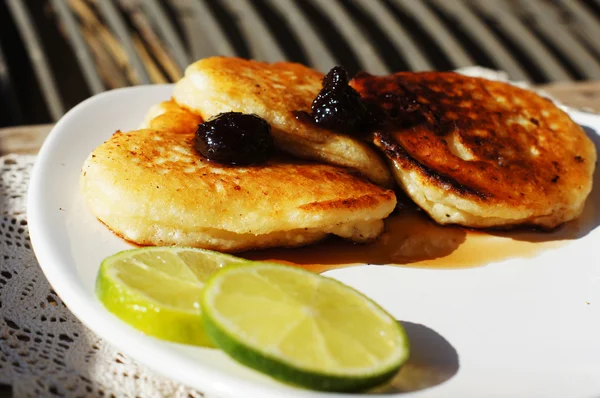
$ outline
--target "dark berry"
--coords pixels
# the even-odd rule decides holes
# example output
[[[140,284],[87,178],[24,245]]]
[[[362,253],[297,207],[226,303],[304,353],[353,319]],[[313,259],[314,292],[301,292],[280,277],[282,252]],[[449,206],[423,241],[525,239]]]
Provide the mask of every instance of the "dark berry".
[[[273,140],[271,134],[271,128],[268,122],[258,116],[232,112],[220,114],[199,125],[195,137],[195,149],[203,156],[213,161],[234,165],[248,165],[267,161],[274,149]]]
[[[369,124],[371,113],[363,101],[359,93],[348,85],[348,78],[346,70],[342,67],[338,66],[329,71],[323,80],[323,88],[312,103],[312,116],[315,122],[324,127],[346,133],[355,133],[365,129]]]
[[[340,88],[343,89],[347,87],[349,82],[347,72],[342,66],[337,66],[332,68],[324,78],[322,84],[323,88],[327,90],[332,90]]]

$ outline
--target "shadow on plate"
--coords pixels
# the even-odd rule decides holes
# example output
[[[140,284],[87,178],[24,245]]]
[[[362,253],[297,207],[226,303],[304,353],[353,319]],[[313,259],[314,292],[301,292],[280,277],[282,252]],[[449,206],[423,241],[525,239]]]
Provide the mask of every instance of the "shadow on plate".
[[[388,383],[369,392],[371,394],[394,394],[413,392],[437,386],[451,379],[459,371],[459,359],[457,351],[445,338],[435,331],[423,325],[405,321],[399,321],[405,329],[411,344],[411,353],[410,358],[397,375]]]
[[[447,257],[466,241],[466,235],[465,228],[437,225],[422,212],[412,209],[396,212],[385,220],[386,231],[374,242],[369,244],[356,244],[336,237],[332,237],[319,244],[293,249],[270,249],[239,254],[251,260],[268,261],[274,261],[298,265],[317,272],[321,272],[326,270],[360,264],[372,264],[376,265],[395,264],[410,264]]]

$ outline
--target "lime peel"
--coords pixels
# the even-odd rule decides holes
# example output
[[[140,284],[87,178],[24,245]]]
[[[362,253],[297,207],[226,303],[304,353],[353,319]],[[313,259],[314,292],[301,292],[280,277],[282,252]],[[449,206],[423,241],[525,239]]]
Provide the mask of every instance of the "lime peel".
[[[235,360],[283,382],[319,390],[347,392],[363,390],[379,385],[394,376],[409,357],[409,345],[407,337],[401,325],[378,305],[359,292],[338,281],[294,267],[264,263],[253,263],[243,267],[231,266],[217,271],[208,281],[205,287],[202,302],[203,319],[206,333],[215,344]],[[237,282],[230,284],[241,290],[246,289],[244,281],[258,271],[271,273],[271,279],[262,277],[266,289],[257,290],[256,294],[272,294],[277,290],[283,295],[290,294],[284,288],[297,289],[290,293],[295,295],[295,302],[301,306],[309,305],[311,294],[315,299],[326,297],[332,290],[336,296],[344,297],[354,305],[362,305],[365,311],[360,312],[360,322],[366,321],[371,323],[365,328],[369,339],[388,339],[380,344],[391,344],[390,351],[378,356],[360,341],[347,349],[361,347],[365,358],[364,366],[346,366],[344,357],[336,358],[336,353],[330,352],[323,359],[329,364],[325,370],[321,364],[309,364],[305,358],[298,359],[277,349],[276,344],[270,344],[251,334],[267,331],[270,325],[263,323],[264,330],[256,330],[257,325],[250,325],[252,330],[246,331],[234,322],[239,319],[234,316],[236,312],[245,311],[250,314],[255,313],[263,320],[268,316],[268,299],[264,308],[248,308],[243,301],[227,308],[230,303],[226,300],[220,301],[219,297],[227,297],[228,279]],[[305,336],[296,343],[300,346],[320,345],[330,351],[327,331],[317,330],[315,339]],[[315,293],[316,283],[311,291],[306,291],[303,301],[302,289],[315,281],[322,288]],[[278,329],[270,331],[275,341],[278,334],[295,332]],[[384,335],[368,331],[371,326],[376,329],[382,326],[385,330]],[[344,330],[335,327],[336,320],[330,319],[332,330],[344,334]],[[307,318],[319,319],[319,311],[312,311],[312,315],[307,314]],[[277,283],[277,289],[268,289],[270,283]],[[340,325],[348,324],[346,319],[337,319]],[[279,281],[277,276],[281,272],[287,275]],[[346,332],[348,338],[358,338]],[[254,305],[262,301],[253,300]],[[345,316],[353,317],[349,311]],[[317,322],[312,321],[319,330]]]
[[[201,249],[176,247],[144,247],[120,252],[105,259],[101,264],[96,283],[96,295],[108,310],[125,322],[148,335],[173,342],[212,347],[211,341],[207,336],[203,327],[200,301],[204,285],[197,275],[207,275],[227,264],[244,264],[248,261],[229,255]],[[164,270],[169,268],[169,261],[177,261],[172,269],[178,269],[181,273],[171,275]]]

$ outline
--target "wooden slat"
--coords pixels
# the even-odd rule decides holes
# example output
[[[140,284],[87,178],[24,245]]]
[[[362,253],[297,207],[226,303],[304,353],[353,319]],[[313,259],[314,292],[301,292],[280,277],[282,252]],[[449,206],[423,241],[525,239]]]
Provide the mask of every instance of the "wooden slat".
[[[4,121],[11,125],[15,124],[22,123],[22,118],[17,99],[11,79],[9,71],[1,44],[0,46],[0,106],[5,117]]]
[[[323,42],[311,24],[297,4],[296,0],[268,0],[271,6],[278,9],[287,21],[290,27],[295,33],[310,62],[311,66],[325,73],[339,63]]]
[[[462,0],[455,0],[451,1],[445,0],[432,0],[435,5],[444,12],[452,16],[463,29],[468,32],[473,41],[478,42],[486,51],[488,55],[496,64],[501,69],[508,73],[511,79],[522,81],[529,81],[529,77],[525,71],[516,60],[499,41],[490,30],[479,19],[468,6],[463,3]]]
[[[407,13],[422,24],[423,28],[435,39],[444,53],[453,64],[455,68],[459,68],[468,66],[475,65],[474,61],[468,53],[448,29],[444,26],[442,22],[430,9],[427,5],[420,1],[408,0],[392,0],[395,4],[403,9]]]
[[[582,32],[589,37],[590,43],[593,44],[596,50],[600,50],[600,20],[594,16],[593,10],[587,7],[585,0],[581,2],[572,0],[554,0],[555,4],[566,11],[573,19],[572,27],[576,28],[580,27]],[[600,1],[598,3],[600,6]]]
[[[123,74],[119,64],[106,49],[100,37],[89,27],[82,27],[82,32],[94,56],[98,66],[98,70],[104,82],[107,84],[108,88],[113,89],[128,86],[129,84],[125,75]]]
[[[506,34],[515,44],[523,49],[526,54],[531,55],[535,63],[548,79],[552,81],[568,81],[572,79],[568,72],[564,69],[555,57],[548,50],[540,40],[534,35],[531,32],[516,15],[511,12],[511,8],[504,2],[499,2],[495,0],[480,0],[472,2],[483,12],[486,13],[489,18],[495,20]]]
[[[361,5],[364,11],[380,24],[392,43],[396,49],[406,60],[411,70],[417,71],[430,70],[434,68],[424,54],[415,44],[412,38],[384,5],[378,1],[368,0],[354,0]]]
[[[58,17],[65,29],[67,34],[66,36],[72,48],[78,62],[81,67],[84,77],[91,93],[96,94],[105,90],[102,80],[96,68],[95,62],[78,25],[75,17],[65,0],[51,0]]]
[[[44,125],[40,125],[13,127],[5,128],[0,129],[0,156],[11,153],[24,154],[36,154],[40,149],[43,142],[53,126],[52,124],[46,124]]]
[[[75,13],[80,19],[81,30],[99,65],[99,71],[105,83],[111,88],[120,87],[132,84],[141,84],[139,76],[135,72],[128,60],[127,54],[120,42],[109,29],[106,28],[87,2],[83,0],[68,0],[69,5]]]
[[[22,36],[27,52],[32,64],[43,94],[45,102],[53,119],[58,120],[64,112],[65,108],[61,98],[47,59],[42,47],[39,37],[35,29],[35,25],[24,2],[20,0],[7,0],[8,7],[13,16],[20,34]]]
[[[544,1],[534,0],[519,0],[522,6],[533,18],[536,27],[545,38],[560,50],[571,62],[576,69],[587,79],[600,79],[600,66],[595,58],[591,56],[589,52],[572,34],[561,21],[556,9],[552,7]]]
[[[252,5],[249,0],[222,0],[223,4],[234,14],[245,39],[249,45],[252,58],[263,61],[272,62],[287,60],[285,54],[272,33]]]
[[[365,70],[370,73],[375,74],[383,74],[390,73],[384,61],[365,37],[365,34],[356,25],[349,14],[337,1],[325,0],[312,0],[332,22],[356,55]]]
[[[141,4],[144,9],[153,22],[153,26],[156,28],[160,35],[168,46],[169,50],[172,54],[180,69],[184,70],[190,62],[190,59],[174,27],[163,8],[163,6],[156,0],[144,0]]]
[[[107,22],[111,29],[116,35],[125,52],[130,63],[139,79],[144,85],[152,82],[136,49],[127,27],[112,0],[103,0],[98,2],[98,4]]]
[[[134,46],[144,64],[153,83],[167,82],[159,69],[159,64],[172,82],[181,79],[183,68],[176,63],[162,40],[158,35],[147,16],[142,10],[141,5],[151,3],[147,2],[139,3],[135,0],[121,0],[121,5],[127,12],[131,21],[137,32],[132,34]],[[147,51],[142,43],[141,38],[149,48]],[[150,51],[156,60],[155,62],[150,55]]]
[[[566,82],[552,83],[539,86],[540,89],[544,90],[566,105],[574,108],[597,113],[600,113],[600,81],[589,81],[587,82]]]
[[[572,16],[575,21],[572,25],[572,27],[589,45],[597,51],[600,52],[600,20],[594,16],[591,9],[587,8],[585,5],[573,0],[558,0],[558,4]]]
[[[180,13],[180,20],[188,38],[190,45],[191,58],[195,60],[207,57],[212,55],[235,56],[236,52],[223,29],[204,0],[174,0],[173,4]]]

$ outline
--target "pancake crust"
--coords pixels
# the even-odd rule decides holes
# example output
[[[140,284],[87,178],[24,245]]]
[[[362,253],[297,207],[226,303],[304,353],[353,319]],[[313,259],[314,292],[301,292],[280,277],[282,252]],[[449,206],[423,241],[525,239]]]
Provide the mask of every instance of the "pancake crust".
[[[389,123],[374,134],[374,142],[390,159],[397,181],[407,194],[437,222],[443,224],[455,223],[471,227],[497,227],[517,225],[532,225],[550,229],[579,216],[592,186],[592,178],[596,161],[595,147],[582,128],[550,101],[532,92],[503,83],[446,72],[425,72],[421,73],[400,73],[380,78],[361,73],[351,83],[364,98],[381,104],[391,118]]]
[[[196,62],[187,68],[184,77],[175,86],[173,97],[178,104],[207,119],[220,113],[233,111],[258,115],[270,123],[276,146],[282,150],[299,157],[355,169],[377,184],[384,186],[391,186],[393,179],[385,161],[366,143],[358,139],[321,128],[312,123],[297,119],[295,111],[310,111],[311,105],[320,90],[323,77],[321,73],[302,65],[293,63],[280,63],[270,64],[262,62],[226,57],[211,57]]]
[[[82,191],[92,212],[113,231],[128,240],[141,244],[194,246],[225,251],[234,251],[279,246],[299,246],[314,242],[331,233],[357,241],[366,241],[376,238],[383,230],[383,219],[394,209],[396,202],[393,192],[379,187],[356,176],[344,169],[327,165],[283,162],[277,160],[251,167],[230,167],[212,163],[195,152],[193,133],[146,129],[125,133],[117,132],[107,141],[94,150],[83,166],[81,181]]]
[[[178,106],[174,100],[168,100],[155,105],[149,109],[144,120],[139,129],[153,129],[161,131],[170,131],[178,133],[188,133],[196,131],[199,124],[203,123],[202,117]]]

